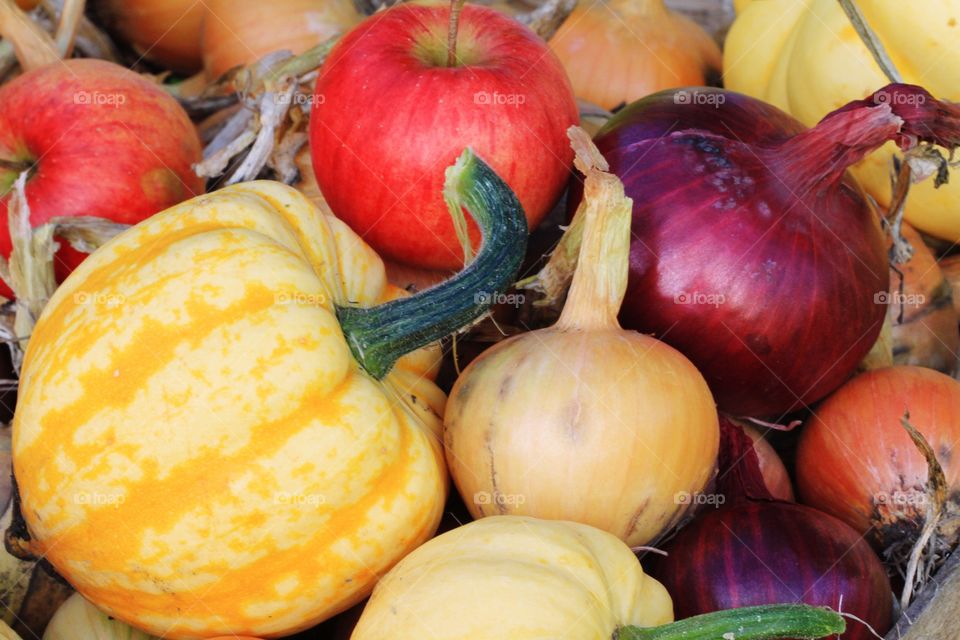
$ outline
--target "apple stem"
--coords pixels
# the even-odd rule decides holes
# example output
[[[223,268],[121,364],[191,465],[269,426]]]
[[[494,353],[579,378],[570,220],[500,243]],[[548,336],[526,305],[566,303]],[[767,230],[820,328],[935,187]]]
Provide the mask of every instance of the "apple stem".
[[[0,170],[14,172],[19,174],[25,171],[29,171],[33,165],[29,162],[21,161],[16,161],[0,158]]]
[[[456,67],[456,50],[460,16],[465,0],[451,0],[450,19],[448,33],[448,48],[447,67]]]

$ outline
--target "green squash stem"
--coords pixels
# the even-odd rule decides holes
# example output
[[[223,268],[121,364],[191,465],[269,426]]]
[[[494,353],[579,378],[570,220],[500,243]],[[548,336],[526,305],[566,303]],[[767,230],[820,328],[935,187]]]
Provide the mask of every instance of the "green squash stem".
[[[355,358],[366,372],[376,379],[383,379],[400,357],[468,326],[487,311],[496,297],[511,285],[524,257],[527,239],[527,223],[521,204],[509,186],[468,147],[446,172],[444,198],[455,221],[463,216],[462,209],[466,209],[480,228],[483,239],[479,254],[464,270],[449,280],[415,295],[368,308],[338,306],[337,313],[341,327]]]
[[[845,620],[840,614],[827,608],[796,604],[780,604],[738,608],[700,615],[657,627],[644,628],[629,626],[619,628],[613,635],[613,640],[762,640],[795,639],[811,640],[840,634],[845,631]]]

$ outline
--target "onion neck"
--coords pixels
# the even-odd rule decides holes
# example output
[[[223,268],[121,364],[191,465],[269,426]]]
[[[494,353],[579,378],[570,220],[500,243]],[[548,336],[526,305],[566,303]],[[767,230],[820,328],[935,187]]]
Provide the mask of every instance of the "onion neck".
[[[386,376],[400,357],[463,328],[487,312],[493,300],[512,283],[525,254],[527,234],[527,222],[520,202],[504,181],[468,148],[446,172],[444,197],[454,217],[461,216],[464,207],[480,228],[483,238],[482,246],[475,260],[454,278],[418,294],[369,308],[337,307],[337,314],[342,330],[355,358],[364,370],[377,380]]]
[[[938,101],[921,87],[903,84],[890,84],[863,100],[853,102],[827,115],[814,127],[793,137],[767,153],[762,158],[771,168],[775,175],[791,177],[790,187],[800,196],[810,189],[830,186],[840,180],[847,169],[887,142],[894,141],[905,151],[914,148],[921,142],[933,143],[951,150],[960,144],[960,107],[952,103]]]
[[[661,626],[645,628],[630,626],[621,627],[614,632],[612,640],[715,640],[729,637],[738,640],[814,639],[842,634],[845,630],[845,619],[839,614],[829,609],[795,604],[784,604],[740,608],[721,611],[696,616]]]
[[[793,182],[789,185],[799,197],[809,190],[819,187],[827,188],[840,180],[848,168],[893,138],[899,130],[902,122],[890,109],[881,107],[831,114],[814,127],[793,137],[779,146],[768,161],[775,176],[789,176]]]
[[[562,330],[587,330],[619,328],[617,317],[626,291],[629,267],[630,233],[632,213],[632,199],[625,197],[623,185],[617,177],[598,168],[596,159],[591,157],[595,149],[584,131],[572,126],[568,133],[573,141],[577,154],[576,164],[585,177],[582,203],[575,214],[573,225],[582,224],[582,241],[579,249],[576,268],[564,307],[556,327]]]

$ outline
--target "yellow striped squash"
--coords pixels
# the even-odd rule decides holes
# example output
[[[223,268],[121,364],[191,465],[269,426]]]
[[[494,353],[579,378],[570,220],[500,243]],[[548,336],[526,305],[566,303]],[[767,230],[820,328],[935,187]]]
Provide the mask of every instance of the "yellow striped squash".
[[[241,184],[183,203],[128,230],[95,252],[56,292],[38,322],[26,353],[13,436],[14,469],[34,552],[47,558],[83,595],[108,614],[163,638],[198,638],[234,634],[275,637],[309,627],[366,597],[377,578],[436,531],[448,487],[439,438],[445,395],[431,382],[440,358],[436,346],[412,351],[451,331],[448,325],[405,341],[377,376],[363,354],[406,330],[407,317],[446,306],[442,298],[472,285],[491,257],[499,263],[494,286],[503,288],[519,265],[526,239],[522,212],[508,188],[477,158],[466,151],[448,181],[465,194],[463,204],[480,223],[473,192],[484,186],[510,222],[509,258],[482,253],[472,267],[433,291],[364,310],[404,294],[387,284],[381,259],[341,221],[321,213],[296,190],[271,181]],[[485,310],[471,292],[456,322],[465,323]],[[377,325],[390,312],[401,317],[392,325]],[[346,328],[367,321],[367,332]]]

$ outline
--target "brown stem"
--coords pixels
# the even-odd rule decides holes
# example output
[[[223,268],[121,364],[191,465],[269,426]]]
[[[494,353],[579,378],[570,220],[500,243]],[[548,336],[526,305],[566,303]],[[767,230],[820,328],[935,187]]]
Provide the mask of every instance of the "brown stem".
[[[868,23],[854,0],[839,0],[840,4],[858,35],[890,82],[895,83],[903,83],[902,77],[894,65],[881,42]]]
[[[456,66],[456,50],[460,16],[465,0],[451,0],[450,9],[450,16],[448,32],[447,63],[448,68]]]
[[[912,549],[904,578],[905,585],[901,597],[901,606],[905,611],[910,603],[917,576],[917,570],[922,558],[925,547],[936,531],[946,503],[948,487],[944,471],[928,441],[909,421],[910,414],[907,410],[901,420],[901,424],[910,436],[914,444],[925,458],[928,466],[928,479],[926,485],[926,514],[923,528]]]
[[[0,37],[12,43],[18,59],[22,68],[27,71],[59,60],[58,52],[52,38],[11,0],[0,0]]]
[[[893,181],[892,189],[893,195],[887,214],[887,219],[890,224],[890,230],[892,241],[890,252],[891,265],[899,265],[908,262],[913,255],[914,251],[909,241],[903,236],[902,229],[906,201],[910,188],[912,176],[912,168],[906,160],[900,162],[899,172]],[[899,322],[903,323],[903,308],[901,307]],[[900,281],[900,293],[903,294],[903,277]]]
[[[84,13],[86,2],[85,0],[65,0],[61,11],[58,25],[54,37],[57,49],[63,59],[71,57],[80,21]]]

